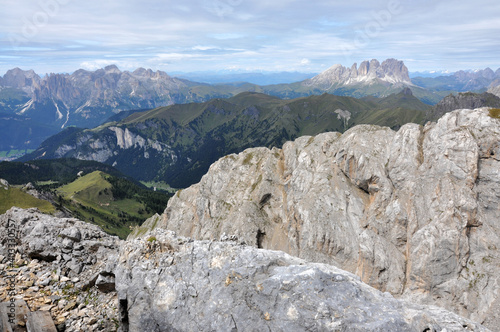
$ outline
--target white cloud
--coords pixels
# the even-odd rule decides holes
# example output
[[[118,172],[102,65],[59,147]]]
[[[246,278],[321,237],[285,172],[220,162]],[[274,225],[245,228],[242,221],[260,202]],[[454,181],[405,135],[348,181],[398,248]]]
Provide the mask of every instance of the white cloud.
[[[200,51],[215,50],[220,48],[213,46],[206,46],[198,45],[191,48],[194,50]]]
[[[497,22],[500,11],[500,1],[478,0],[474,2],[420,1],[399,0],[402,8],[401,13],[391,14],[389,22],[378,22],[376,16],[388,9],[389,0],[339,2],[328,0],[307,1],[303,0],[188,0],[177,4],[162,0],[107,0],[67,1],[43,24],[36,26],[33,34],[24,39],[35,14],[44,12],[41,4],[50,0],[30,1],[3,0],[0,15],[0,49],[3,55],[0,73],[14,67],[32,68],[39,72],[72,72],[82,65],[92,68],[108,64],[115,59],[120,66],[151,65],[165,70],[194,71],[233,66],[248,69],[267,68],[271,70],[305,70],[320,71],[337,63],[349,66],[354,62],[375,58],[382,60],[389,57],[407,60],[411,71],[447,68],[453,70],[472,68],[498,68],[500,26]],[[362,34],[377,24],[381,25],[376,34],[370,34],[363,43]],[[16,47],[9,41],[9,36],[22,36],[24,41]]]

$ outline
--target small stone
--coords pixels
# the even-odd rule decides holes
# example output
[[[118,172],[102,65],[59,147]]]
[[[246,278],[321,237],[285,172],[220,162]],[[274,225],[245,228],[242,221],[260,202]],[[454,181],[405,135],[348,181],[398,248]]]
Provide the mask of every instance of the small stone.
[[[93,324],[97,323],[98,319],[97,321],[97,318],[93,317],[91,317],[88,322],[89,325],[93,325]]]
[[[74,301],[69,302],[67,305],[65,305],[63,309],[64,311],[68,311],[74,309],[76,307],[77,303]]]

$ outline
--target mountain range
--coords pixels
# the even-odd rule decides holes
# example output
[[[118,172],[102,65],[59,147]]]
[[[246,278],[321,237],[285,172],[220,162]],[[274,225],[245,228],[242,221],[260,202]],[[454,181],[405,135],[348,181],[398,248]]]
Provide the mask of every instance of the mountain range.
[[[32,70],[25,71],[17,68],[8,71],[0,80],[0,116],[2,120],[0,136],[0,151],[35,149],[46,138],[70,126],[89,128],[102,124],[110,117],[123,111],[151,109],[176,104],[195,102],[204,102],[214,98],[228,98],[246,91],[264,93],[286,99],[290,99],[325,93],[360,98],[366,96],[384,97],[400,91],[404,87],[411,87],[414,95],[427,104],[435,104],[448,94],[460,91],[477,90],[485,91],[489,88],[492,93],[500,93],[494,88],[500,85],[500,69],[495,72],[488,68],[484,70],[473,72],[460,71],[451,76],[443,76],[435,78],[416,78],[410,79],[407,68],[403,62],[395,59],[387,59],[381,63],[374,59],[370,61],[363,61],[358,67],[355,63],[349,68],[339,65],[335,65],[323,72],[309,79],[290,84],[258,85],[242,82],[231,84],[221,84],[213,85],[195,82],[170,76],[164,72],[141,68],[133,71],[121,71],[113,65],[94,71],[78,70],[71,74],[51,74],[41,77]]]
[[[362,99],[326,94],[287,100],[255,92],[246,92],[227,99],[213,99],[204,103],[178,104],[142,112],[136,112],[123,119],[106,123],[93,129],[69,128],[43,142],[37,150],[19,159],[25,161],[34,159],[73,158],[98,161],[114,166],[125,174],[142,181],[163,181],[175,188],[185,187],[199,180],[208,169],[209,165],[224,155],[240,152],[246,148],[260,146],[273,147],[303,135],[313,135],[328,131],[343,132],[354,125],[362,123],[384,125],[396,129],[408,122],[422,123],[430,107],[413,96],[411,90],[407,88],[399,93],[383,98],[367,97]]]

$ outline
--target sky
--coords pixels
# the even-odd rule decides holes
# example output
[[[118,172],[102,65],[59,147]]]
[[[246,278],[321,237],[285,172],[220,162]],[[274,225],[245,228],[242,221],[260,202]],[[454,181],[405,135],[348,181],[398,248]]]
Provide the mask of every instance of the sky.
[[[283,71],[320,72],[336,64],[347,66],[374,58],[382,61],[388,58],[403,60],[411,72],[419,71],[500,68],[500,0],[453,1],[443,0],[374,0],[370,1],[304,0],[107,0],[1,0],[0,23],[0,75],[13,68],[34,69],[38,74],[67,72],[71,73],[80,68],[94,70],[113,64],[124,70],[132,70],[141,67],[170,72],[225,71],[242,72],[278,72]]]

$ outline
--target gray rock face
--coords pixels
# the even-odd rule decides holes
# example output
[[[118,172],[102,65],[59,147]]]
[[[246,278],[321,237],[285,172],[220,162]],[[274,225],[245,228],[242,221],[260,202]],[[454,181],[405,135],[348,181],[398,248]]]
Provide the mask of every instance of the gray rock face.
[[[109,272],[108,263],[112,265],[118,251],[120,240],[103,232],[99,227],[75,219],[59,218],[43,214],[35,209],[26,209],[12,208],[0,217],[0,302],[6,302],[12,299],[24,299],[32,312],[16,310],[16,314],[22,314],[23,326],[28,326],[28,331],[55,331],[53,320],[59,329],[67,332],[88,331],[114,331],[117,316],[117,299],[114,290],[114,275]],[[15,327],[13,331],[27,331],[24,327]]]
[[[118,237],[113,237],[103,232],[99,227],[71,218],[56,218],[39,213],[34,209],[27,210],[12,208],[5,214],[1,216],[2,222],[0,226],[0,243],[6,243],[8,232],[8,223],[14,223],[18,232],[16,236],[20,254],[31,258],[49,262],[59,261],[61,265],[66,265],[72,270],[81,270],[75,273],[79,273],[88,260],[102,261],[107,259],[108,255],[117,249],[119,241]],[[0,253],[7,257],[7,247],[1,247],[5,252]],[[79,255],[74,255],[76,251]]]
[[[365,282],[381,290],[421,303],[433,303],[492,326],[500,326],[495,309],[500,305],[497,295],[500,260],[500,205],[500,121],[489,116],[488,109],[456,110],[447,114],[436,123],[430,123],[423,127],[408,123],[397,132],[377,126],[357,126],[343,134],[327,133],[312,137],[303,137],[285,144],[282,149],[249,149],[238,155],[229,155],[214,163],[199,183],[179,192],[170,200],[167,209],[154,226],[176,231],[181,235],[201,239],[219,239],[223,234],[232,235],[252,246],[283,251],[310,261],[332,264],[356,274]]]
[[[493,86],[488,89],[488,92],[497,96],[500,97],[500,78],[497,83],[499,84],[494,86]],[[499,75],[500,77],[500,74]]]
[[[334,267],[322,264],[312,264],[278,251],[262,250],[232,242],[192,241],[175,235],[171,232],[157,229],[146,236],[123,243],[116,271],[116,281],[122,316],[122,331],[334,331],[487,331],[477,324],[437,307],[422,306],[394,299],[390,294],[381,292],[363,283],[354,275]]]
[[[41,79],[33,70],[24,71],[19,68],[15,68],[8,71],[0,82],[2,86],[21,89],[26,92],[32,92],[34,88],[38,87]]]
[[[69,332],[84,331],[113,331],[119,321],[121,331],[237,331],[304,331],[308,330],[335,331],[487,331],[483,326],[438,307],[420,305],[396,299],[363,283],[357,276],[332,266],[308,262],[279,251],[264,250],[234,242],[237,237],[223,235],[220,241],[197,241],[177,236],[173,232],[158,228],[128,241],[122,241],[105,234],[96,227],[74,219],[57,218],[41,214],[34,209],[25,210],[13,208],[0,217],[0,266],[2,273],[0,280],[0,302],[10,301],[10,285],[15,284],[16,299],[25,299],[30,310],[38,315],[31,323],[40,328],[41,320],[54,321],[58,329]],[[12,230],[15,223],[15,237],[18,251],[14,258],[6,251],[10,243],[8,230]],[[29,257],[33,250],[38,254],[52,250],[57,259],[51,262]],[[157,214],[147,222],[151,228],[161,220]],[[29,310],[24,314],[19,310],[15,313],[30,318]],[[80,265],[79,272],[73,270],[72,265]],[[7,284],[4,274],[14,281]]]
[[[357,63],[353,64],[350,69],[338,64],[333,66],[316,76],[302,83],[307,86],[315,86],[325,90],[341,85],[366,84],[371,84],[378,80],[382,82],[394,84],[401,84],[412,85],[407,68],[402,61],[394,59],[387,59],[380,64],[376,59],[369,61],[363,61],[357,70]]]
[[[484,107],[500,107],[500,97],[499,97],[492,93],[487,92],[480,94],[467,92],[465,93],[460,93],[457,95],[450,95],[442,99],[434,108],[429,111],[428,118],[433,119],[438,119],[446,113],[459,109],[472,109]]]

